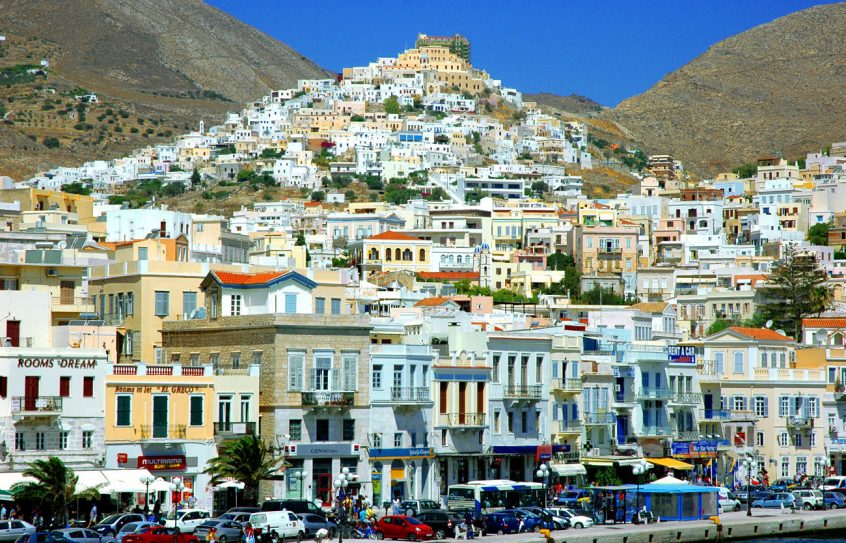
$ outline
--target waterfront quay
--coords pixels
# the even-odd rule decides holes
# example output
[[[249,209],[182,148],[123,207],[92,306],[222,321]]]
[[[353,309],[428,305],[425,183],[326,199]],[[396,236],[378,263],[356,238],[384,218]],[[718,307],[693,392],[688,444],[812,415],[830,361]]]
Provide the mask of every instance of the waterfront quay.
[[[551,532],[552,538],[557,543],[688,543],[734,541],[760,537],[771,537],[819,534],[832,535],[843,534],[846,540],[846,510],[798,511],[794,513],[755,509],[752,517],[747,517],[745,511],[727,513],[720,515],[718,524],[712,521],[660,522],[648,525],[614,524],[602,525],[580,530],[571,529]],[[522,533],[499,536],[485,536],[483,540],[507,543],[514,543],[530,541],[543,541],[543,535]]]

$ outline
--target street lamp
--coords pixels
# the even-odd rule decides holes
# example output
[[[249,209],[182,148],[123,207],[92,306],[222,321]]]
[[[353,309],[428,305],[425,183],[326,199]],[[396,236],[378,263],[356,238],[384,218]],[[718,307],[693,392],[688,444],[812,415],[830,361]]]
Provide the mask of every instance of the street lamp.
[[[648,472],[653,466],[646,461],[641,459],[639,463],[635,464],[633,467],[633,473],[637,478],[637,485],[636,508],[635,515],[639,515],[640,511],[640,492],[641,476]],[[633,515],[633,520],[635,517]]]
[[[300,483],[301,492],[301,499],[305,498],[304,497],[304,492],[305,480],[308,475],[308,471],[302,469],[293,473],[295,478],[299,479]]]
[[[144,474],[140,476],[140,482],[145,485],[146,489],[145,496],[145,507],[144,509],[145,513],[145,517],[149,512],[149,485],[155,481],[155,478],[148,474]]]
[[[181,495],[182,491],[186,488],[182,478],[177,476],[172,478],[169,487],[172,493],[172,497],[174,514],[174,529],[176,530],[178,526],[178,504],[181,499]],[[178,493],[178,496],[176,500],[173,500],[173,493]]]
[[[743,460],[742,465],[746,471],[747,483],[747,516],[752,516],[752,508],[751,483],[753,472],[755,462],[751,456],[749,456]]]
[[[349,484],[351,477],[349,468],[343,467],[340,474],[338,476],[333,482],[333,486],[337,492],[336,498],[337,502],[336,513],[337,524],[338,524],[339,543],[343,543],[343,524],[346,516],[346,512],[343,506],[343,501],[345,497],[345,490]]]
[[[548,479],[550,475],[550,471],[546,464],[542,463],[536,472],[536,476],[542,480],[543,486],[543,505],[545,510],[547,503],[547,497]]]

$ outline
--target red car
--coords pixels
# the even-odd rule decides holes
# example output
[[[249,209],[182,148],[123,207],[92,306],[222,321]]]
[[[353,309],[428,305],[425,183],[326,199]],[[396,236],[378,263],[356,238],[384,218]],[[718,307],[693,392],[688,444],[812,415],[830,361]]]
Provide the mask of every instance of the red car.
[[[413,517],[402,515],[384,516],[377,521],[374,527],[374,531],[377,532],[377,537],[388,539],[403,539],[411,541],[426,540],[430,540],[434,539],[434,532],[432,528]]]
[[[199,539],[191,533],[181,533],[176,529],[168,527],[154,526],[141,533],[132,533],[123,537],[122,542],[125,543],[199,543]]]

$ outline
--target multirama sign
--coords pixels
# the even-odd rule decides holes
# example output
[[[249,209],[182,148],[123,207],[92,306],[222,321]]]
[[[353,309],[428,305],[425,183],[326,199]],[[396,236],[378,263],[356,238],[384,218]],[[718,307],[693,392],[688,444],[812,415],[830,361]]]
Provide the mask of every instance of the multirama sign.
[[[68,369],[95,369],[97,365],[97,359],[69,358],[27,358],[19,357],[18,364],[18,368],[40,368],[51,369],[55,368]]]

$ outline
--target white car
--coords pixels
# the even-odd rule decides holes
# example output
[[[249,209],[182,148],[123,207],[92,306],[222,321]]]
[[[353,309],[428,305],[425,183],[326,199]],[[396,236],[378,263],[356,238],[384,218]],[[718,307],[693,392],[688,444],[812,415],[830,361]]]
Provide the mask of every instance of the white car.
[[[164,527],[178,528],[183,533],[193,533],[195,528],[210,518],[211,518],[210,512],[206,510],[196,509],[184,509],[177,511],[176,516],[171,510],[165,518]]]
[[[721,512],[739,511],[741,508],[741,502],[727,487],[720,487],[718,493],[718,504]]]
[[[592,518],[587,516],[577,514],[568,509],[560,508],[550,508],[550,512],[559,517],[566,519],[570,522],[570,526],[576,529],[588,528],[593,526],[594,522]]]
[[[268,541],[275,543],[282,539],[290,539],[295,538],[301,541],[305,536],[305,526],[303,521],[293,512],[286,510],[279,511],[265,511],[251,514],[249,522],[253,528],[261,530],[261,540]]]

